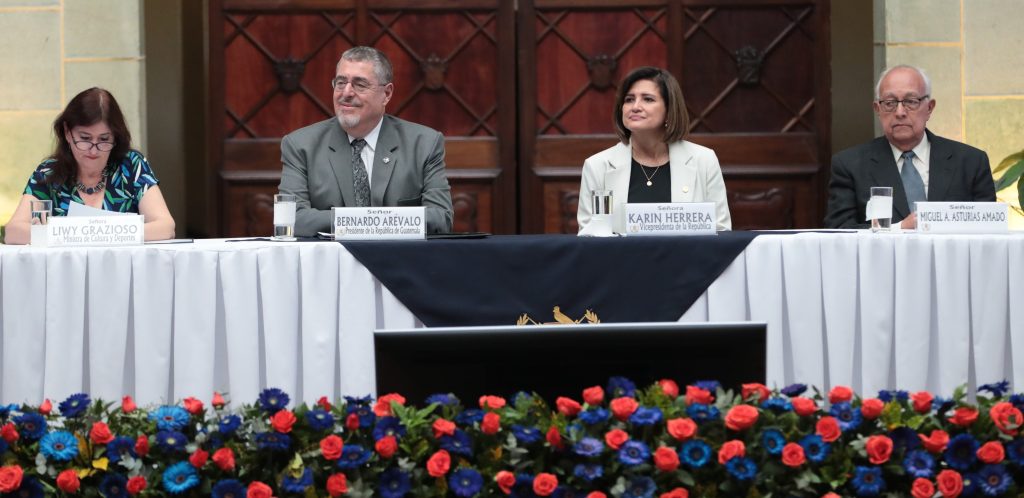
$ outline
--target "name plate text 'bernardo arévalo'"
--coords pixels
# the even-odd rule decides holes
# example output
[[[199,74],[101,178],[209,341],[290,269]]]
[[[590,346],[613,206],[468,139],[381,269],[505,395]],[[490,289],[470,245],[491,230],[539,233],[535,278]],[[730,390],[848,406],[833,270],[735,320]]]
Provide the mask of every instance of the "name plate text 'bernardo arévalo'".
[[[47,226],[47,245],[51,247],[72,246],[101,246],[136,245],[144,243],[144,216],[135,214],[114,216],[73,216],[51,217]]]
[[[1008,204],[998,202],[917,202],[917,231],[925,233],[979,233],[995,234],[1008,232]]]
[[[336,240],[384,240],[425,239],[425,207],[333,207],[333,232]]]
[[[714,202],[696,202],[694,203],[639,203],[626,204],[626,219],[625,228],[627,236],[642,235],[707,235],[716,233],[715,206]]]

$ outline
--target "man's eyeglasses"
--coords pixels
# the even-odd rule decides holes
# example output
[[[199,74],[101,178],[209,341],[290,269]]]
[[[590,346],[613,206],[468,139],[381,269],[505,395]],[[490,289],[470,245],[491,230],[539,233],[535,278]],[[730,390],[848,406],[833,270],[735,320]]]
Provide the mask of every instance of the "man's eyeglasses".
[[[928,95],[923,95],[925,96],[914,98],[906,98],[902,100],[889,99],[885,100],[879,100],[878,103],[883,111],[888,112],[894,112],[897,108],[899,104],[903,105],[905,110],[910,111],[914,111],[918,109],[924,101],[931,97]]]
[[[111,151],[114,147],[114,142],[93,142],[86,140],[82,140],[80,141],[73,141],[76,148],[81,151],[86,152],[90,151],[93,147],[102,152]]]
[[[350,81],[354,92],[361,94],[366,93],[376,86],[378,86],[362,78],[358,78]],[[331,86],[336,91],[342,91],[350,82],[346,77],[337,77],[331,80]]]

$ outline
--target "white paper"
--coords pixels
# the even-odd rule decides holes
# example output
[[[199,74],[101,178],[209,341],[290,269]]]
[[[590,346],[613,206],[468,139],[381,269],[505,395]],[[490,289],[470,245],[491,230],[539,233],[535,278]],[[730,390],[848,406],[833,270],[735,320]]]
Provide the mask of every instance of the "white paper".
[[[81,217],[96,216],[121,216],[135,213],[124,213],[104,210],[99,208],[96,208],[73,201],[69,203],[69,207],[67,211],[67,216]]]
[[[892,214],[892,197],[886,196],[872,196],[869,200],[866,206],[866,221],[869,221],[873,219],[880,219],[891,218]]]

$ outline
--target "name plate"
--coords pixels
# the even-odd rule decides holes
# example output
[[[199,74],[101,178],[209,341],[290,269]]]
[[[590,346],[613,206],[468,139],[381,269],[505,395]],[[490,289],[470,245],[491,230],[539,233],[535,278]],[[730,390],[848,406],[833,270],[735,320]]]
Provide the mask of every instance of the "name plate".
[[[51,247],[72,246],[104,246],[137,245],[144,243],[144,216],[133,214],[131,215],[92,216],[75,216],[51,217],[46,227],[47,235],[46,245]]]
[[[625,228],[627,236],[642,235],[707,235],[716,233],[715,206],[714,202],[699,202],[697,203],[658,203],[626,204],[626,221]]]
[[[425,239],[425,206],[416,207],[333,207],[333,215],[334,239],[339,240],[420,240]]]
[[[992,234],[1008,232],[1008,204],[999,202],[917,202],[917,231],[927,233],[961,233]]]

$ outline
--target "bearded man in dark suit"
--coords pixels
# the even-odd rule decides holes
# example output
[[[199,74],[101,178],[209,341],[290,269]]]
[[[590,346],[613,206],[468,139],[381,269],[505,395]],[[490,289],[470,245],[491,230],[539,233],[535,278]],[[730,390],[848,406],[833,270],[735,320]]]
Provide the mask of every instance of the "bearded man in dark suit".
[[[937,102],[931,96],[931,82],[921,69],[911,66],[901,65],[885,70],[878,79],[873,106],[885,136],[839,152],[832,159],[832,170],[829,188],[828,208],[824,223],[827,228],[869,228],[865,210],[871,187],[887,186],[893,188],[892,225],[908,229],[916,228],[916,215],[913,211],[914,201],[996,201],[994,184],[987,153],[968,145],[934,135],[925,127]]]

